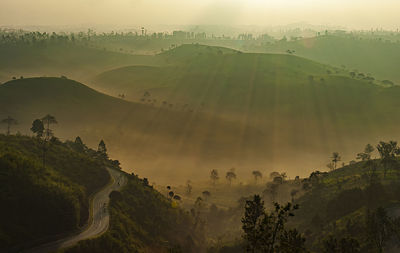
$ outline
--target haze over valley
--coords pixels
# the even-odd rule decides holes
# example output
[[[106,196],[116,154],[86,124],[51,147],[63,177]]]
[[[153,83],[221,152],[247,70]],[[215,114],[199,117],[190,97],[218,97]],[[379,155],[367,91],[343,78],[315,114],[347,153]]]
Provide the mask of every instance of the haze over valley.
[[[238,0],[208,1],[138,1],[134,0],[100,1],[19,1],[3,0],[0,4],[0,200],[3,206],[0,217],[0,252],[98,253],[163,252],[215,253],[232,252],[273,253],[338,252],[398,252],[400,245],[400,144],[400,114],[400,43],[399,2],[390,0],[312,1]]]

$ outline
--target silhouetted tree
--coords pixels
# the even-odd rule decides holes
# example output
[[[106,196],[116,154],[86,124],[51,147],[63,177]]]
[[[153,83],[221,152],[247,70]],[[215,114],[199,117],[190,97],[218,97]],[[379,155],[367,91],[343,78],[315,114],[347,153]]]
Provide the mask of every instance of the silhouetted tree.
[[[39,138],[43,137],[44,131],[45,130],[44,127],[43,121],[39,119],[37,119],[33,121],[32,126],[30,130],[35,134],[36,134],[36,137]]]
[[[384,172],[384,178],[386,178],[386,176],[387,170],[391,168],[396,162],[395,155],[399,153],[399,149],[397,146],[397,142],[395,141],[390,141],[386,143],[387,142],[380,141],[378,145],[377,144],[377,149],[379,153],[381,158],[381,162],[383,166]]]
[[[253,177],[254,176],[255,181],[256,185],[259,177],[261,180],[262,177],[262,173],[260,171],[256,170],[252,172]]]
[[[341,158],[338,152],[333,152],[333,153],[331,158],[334,165],[334,169],[338,168],[337,167],[337,163],[342,160],[341,159]]]
[[[228,181],[230,186],[232,184],[232,180],[235,179],[236,179],[236,172],[235,174],[233,167],[231,170],[226,173],[226,178]]]
[[[211,193],[210,192],[206,190],[207,191],[203,191],[202,194],[204,199],[207,200],[211,195]]]
[[[327,168],[331,171],[335,169],[335,166],[333,162],[329,162],[326,166],[327,166]]]
[[[12,125],[15,125],[19,123],[15,120],[15,119],[10,116],[9,116],[1,121],[1,123],[8,125],[7,126],[7,135],[10,135],[10,130]]]
[[[190,180],[188,180],[186,184],[186,192],[189,196],[192,192],[192,188],[193,188],[191,184],[192,184]]]
[[[217,184],[216,183],[219,179],[218,171],[214,169],[213,169],[210,174],[210,177],[213,185]]]
[[[357,154],[357,159],[361,160],[362,161],[366,161],[371,159],[371,153],[375,150],[373,146],[371,144],[367,144],[365,147],[363,152]]]
[[[261,200],[260,196],[255,195],[253,200],[247,200],[245,206],[245,214],[242,220],[242,225],[247,252],[265,252],[269,253],[278,252],[305,252],[305,246],[304,248],[305,239],[294,230],[285,231],[285,225],[289,216],[294,216],[293,211],[299,208],[297,205],[293,205],[289,203],[283,206],[279,205],[278,203],[274,203],[274,210],[270,212],[265,212],[264,204]],[[297,251],[289,251],[297,247],[299,247]]]
[[[51,129],[50,130],[50,125],[52,124],[56,124],[58,123],[55,117],[49,114],[46,115],[46,116],[41,119],[46,127],[45,132],[45,140],[48,141],[53,135],[53,133]]]
[[[277,176],[273,178],[273,183],[278,184],[283,184],[284,180],[282,176]]]
[[[390,239],[392,231],[391,230],[391,221],[384,208],[380,207],[377,210],[372,212],[368,211],[367,216],[366,223],[366,227],[367,231],[368,241],[374,245],[370,245],[375,247],[378,252],[383,252],[386,244],[389,239]]]
[[[97,152],[102,158],[106,158],[108,157],[107,152],[107,150],[105,142],[102,140],[101,140],[98,146]]]
[[[259,195],[254,195],[253,200],[247,200],[245,206],[245,214],[242,220],[242,228],[244,232],[244,238],[246,242],[246,252],[257,252],[261,247],[262,240],[261,237],[261,233],[260,228],[261,220],[265,214],[264,203]]]
[[[75,139],[74,144],[75,148],[78,152],[82,152],[86,151],[87,147],[86,146],[83,142],[81,138],[78,135]]]
[[[275,172],[271,172],[270,175],[269,174],[271,180],[278,176],[282,176],[281,175],[279,172],[273,171]]]
[[[283,231],[280,237],[280,244],[277,248],[277,252],[292,253],[302,253],[309,252],[306,250],[305,243],[306,239],[295,229],[291,230],[283,230]]]

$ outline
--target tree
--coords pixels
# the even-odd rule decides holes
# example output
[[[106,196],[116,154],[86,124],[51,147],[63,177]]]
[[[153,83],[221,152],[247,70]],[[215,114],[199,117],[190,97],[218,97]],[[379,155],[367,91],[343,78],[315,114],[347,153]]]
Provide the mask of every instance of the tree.
[[[286,172],[282,172],[280,175],[281,177],[283,182],[286,180],[287,176]]]
[[[36,134],[36,137],[39,138],[43,137],[44,131],[45,130],[44,127],[43,121],[39,119],[37,119],[33,121],[32,126],[30,130],[35,134]]]
[[[270,176],[270,179],[273,179],[278,176],[282,176],[281,175],[279,172],[273,171],[275,172],[271,172],[269,176]]]
[[[213,169],[210,174],[210,177],[213,185],[215,186],[216,183],[219,179],[218,171],[214,169]]]
[[[380,141],[378,145],[377,144],[377,149],[379,153],[381,158],[381,162],[383,166],[384,172],[384,178],[386,178],[386,174],[388,169],[389,169],[396,163],[396,159],[395,158],[396,154],[399,154],[399,148],[397,147],[397,143],[396,141],[392,141],[386,142]]]
[[[230,186],[232,184],[232,180],[235,179],[236,179],[236,175],[234,171],[234,168],[231,169],[231,170],[226,173],[226,178],[228,181]]]
[[[304,244],[305,240],[297,231],[291,230],[285,230],[285,225],[289,216],[294,216],[293,211],[299,208],[296,204],[293,206],[290,202],[283,206],[277,203],[274,203],[274,209],[270,212],[265,212],[264,204],[261,200],[260,196],[255,195],[253,200],[247,200],[245,206],[245,214],[242,220],[242,228],[244,232],[244,237],[246,244],[246,252],[265,252],[269,253],[278,252],[305,252]],[[288,249],[295,249],[296,245],[301,247],[296,251],[291,251]]]
[[[192,192],[192,188],[193,188],[191,184],[191,182],[189,179],[186,184],[186,192],[189,196]]]
[[[325,240],[323,242],[323,252],[326,253],[359,253],[360,251],[360,246],[359,242],[355,239],[350,237],[344,237],[340,240],[338,240],[332,236],[330,236]]]
[[[10,135],[10,130],[12,125],[14,125],[18,124],[17,120],[16,120],[10,116],[8,116],[8,117],[2,120],[1,123],[6,124],[7,124],[7,135]]]
[[[282,176],[277,176],[273,178],[273,183],[276,184],[283,184],[284,182],[284,180]]]
[[[385,209],[380,206],[377,210],[372,212],[368,211],[367,215],[366,224],[367,234],[369,242],[371,242],[378,252],[383,252],[384,249],[387,242],[391,236],[391,221],[387,214]]]
[[[371,153],[375,150],[373,146],[371,144],[367,144],[365,147],[363,152],[357,154],[357,159],[363,161],[367,161],[371,159]]]
[[[326,165],[327,167],[330,171],[334,170],[335,166],[333,162],[330,162]]]
[[[207,191],[203,191],[202,194],[205,200],[207,200],[211,195],[211,193],[210,192],[206,190]]]
[[[305,238],[295,229],[288,231],[284,230],[280,237],[280,244],[278,247],[278,252],[293,253],[307,252],[305,245]]]
[[[261,180],[262,177],[262,173],[260,171],[256,170],[252,172],[252,174],[254,177],[256,183],[256,185],[259,177]]]
[[[109,157],[107,155],[107,150],[105,142],[102,140],[101,140],[98,146],[98,148],[97,152],[101,157],[105,158]]]
[[[58,123],[55,117],[49,114],[46,115],[46,116],[41,119],[46,127],[45,132],[45,139],[46,141],[50,140],[50,139],[53,135],[51,128],[50,130],[50,125],[52,124],[56,124]]]
[[[253,200],[246,201],[245,208],[245,214],[242,220],[242,228],[244,232],[244,238],[246,242],[246,252],[257,252],[261,245],[261,239],[260,222],[262,217],[265,213],[264,203],[259,195],[254,195]]]
[[[337,167],[337,164],[340,160],[341,162],[341,157],[340,157],[338,152],[333,152],[331,159],[333,160],[331,160],[334,165],[334,169],[338,168]]]
[[[74,143],[75,149],[79,152],[85,152],[87,149],[86,145],[85,145],[82,140],[78,135],[75,139]],[[119,166],[119,164],[117,165],[117,162],[119,163],[120,162],[116,160],[116,165]]]

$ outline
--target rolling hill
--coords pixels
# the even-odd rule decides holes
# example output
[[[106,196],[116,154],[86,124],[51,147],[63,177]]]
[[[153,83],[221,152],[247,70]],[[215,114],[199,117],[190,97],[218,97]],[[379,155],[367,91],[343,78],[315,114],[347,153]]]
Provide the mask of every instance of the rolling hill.
[[[332,151],[340,151],[345,162],[354,159],[354,155],[367,143],[375,143],[380,139],[399,138],[396,127],[400,120],[397,114],[399,87],[383,87],[367,80],[348,78],[348,73],[316,62],[292,55],[266,54],[249,54],[231,50],[198,45],[185,45],[163,53],[157,56],[157,61],[167,63],[159,66],[140,65],[128,66],[104,72],[96,77],[91,87],[113,95],[126,94],[126,100],[117,99],[100,93],[74,81],[58,78],[41,78],[16,80],[0,85],[1,117],[10,115],[21,121],[19,131],[28,131],[28,126],[33,119],[48,113],[54,114],[60,121],[55,133],[62,137],[71,137],[71,132],[79,133],[90,145],[96,145],[101,138],[105,139],[112,155],[121,160],[125,169],[135,168],[141,176],[154,176],[155,181],[162,178],[164,182],[201,177],[205,178],[211,168],[237,168],[238,174],[244,180],[250,176],[250,172],[254,167],[265,171],[284,170],[291,174],[306,175],[315,167],[324,168]],[[31,99],[25,94],[36,94]],[[179,172],[170,173],[172,169]]]
[[[369,80],[349,78],[347,72],[296,56],[277,54],[250,54],[233,51],[218,53],[217,49],[211,50],[207,46],[185,45],[158,56],[170,58],[176,53],[175,63],[164,67],[144,66],[132,66],[120,68],[105,72],[97,76],[94,81],[94,87],[110,94],[125,94],[127,99],[154,105],[163,108],[171,105],[178,111],[199,111],[232,121],[238,126],[242,126],[240,147],[244,153],[253,153],[251,146],[257,146],[278,159],[282,159],[281,155],[285,153],[295,160],[293,151],[301,147],[307,155],[323,152],[328,156],[334,149],[343,152],[348,160],[354,159],[349,155],[368,142],[376,142],[377,138],[398,138],[394,129],[399,119],[396,112],[398,104],[397,97],[400,91],[399,87],[382,87]],[[260,131],[255,136],[247,132],[247,127],[251,127]]]
[[[334,65],[339,67],[343,65],[350,71],[357,70],[365,74],[369,73],[376,78],[380,80],[390,80],[397,84],[400,84],[400,75],[398,69],[400,62],[400,42],[395,42],[382,40],[377,36],[374,38],[360,38],[356,36],[347,36],[327,35],[316,37],[303,39],[295,41],[282,42],[266,45],[258,50],[263,52],[278,53],[286,53],[287,50],[294,50],[296,55],[317,61],[322,63]]]
[[[113,52],[80,44],[66,43],[57,43],[29,44],[17,43],[12,45],[0,45],[0,55],[2,56],[0,62],[0,82],[4,82],[14,76],[19,78],[21,76],[27,77],[34,76],[67,76],[71,78],[82,80],[87,80],[93,76],[106,70],[131,64],[156,64],[155,57],[147,55],[134,55],[121,52]]]
[[[94,146],[103,138],[106,142],[112,155],[123,162],[124,166],[127,170],[134,168],[142,175],[149,176],[154,175],[157,179],[172,180],[183,179],[194,173],[202,174],[202,170],[196,170],[197,166],[210,166],[209,162],[202,161],[207,157],[213,157],[212,163],[226,158],[227,153],[237,149],[230,146],[231,141],[240,128],[228,121],[210,115],[187,112],[179,112],[166,108],[157,108],[147,105],[129,102],[114,98],[95,91],[80,83],[65,78],[28,78],[10,81],[0,86],[1,118],[5,118],[9,115],[18,120],[19,124],[12,128],[13,132],[29,133],[32,121],[49,113],[57,118],[59,124],[53,127],[57,137],[66,138],[73,138],[77,135],[81,136],[88,145]],[[171,174],[170,169],[177,166],[182,173]],[[219,138],[214,138],[215,133]]]

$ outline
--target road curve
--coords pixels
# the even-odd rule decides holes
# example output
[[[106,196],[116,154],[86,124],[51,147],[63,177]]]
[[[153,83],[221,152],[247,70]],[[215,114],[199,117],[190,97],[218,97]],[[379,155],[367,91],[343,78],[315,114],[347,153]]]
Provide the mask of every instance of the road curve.
[[[108,212],[109,194],[114,190],[119,190],[122,186],[126,184],[127,178],[120,172],[115,170],[109,169],[108,170],[112,178],[112,183],[94,195],[92,202],[92,221],[85,230],[82,231],[78,234],[74,235],[52,242],[45,244],[23,252],[26,253],[43,253],[52,252],[62,248],[70,247],[74,245],[80,241],[91,238],[96,237],[106,232],[109,226],[109,210]]]

